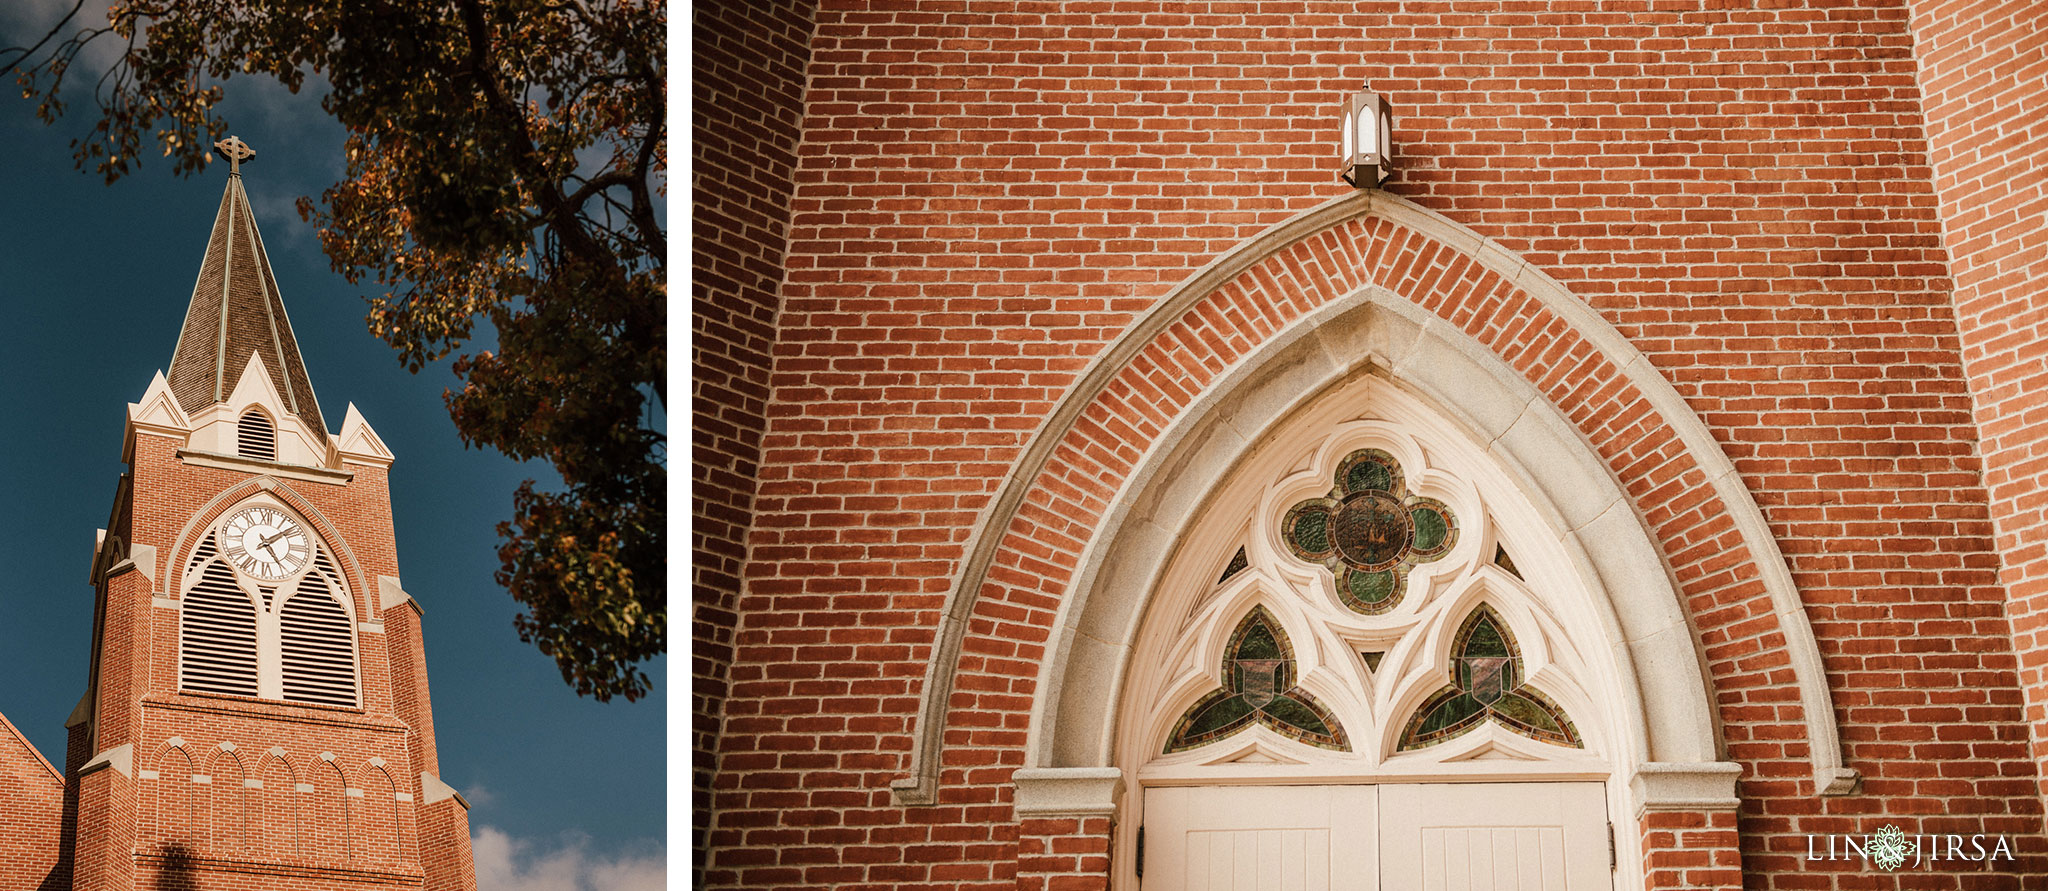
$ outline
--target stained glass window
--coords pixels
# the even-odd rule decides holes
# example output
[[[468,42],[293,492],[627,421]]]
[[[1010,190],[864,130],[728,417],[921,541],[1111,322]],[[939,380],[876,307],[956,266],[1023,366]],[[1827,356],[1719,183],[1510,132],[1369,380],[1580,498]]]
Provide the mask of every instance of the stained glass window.
[[[1242,570],[1248,568],[1248,559],[1244,547],[1239,547],[1218,580],[1218,584],[1225,582]]]
[[[1522,579],[1523,577],[1511,557],[1505,550],[1504,546],[1497,546],[1493,562],[1518,579]]]
[[[1343,458],[1334,475],[1334,486],[1325,496],[1295,505],[1283,518],[1281,535],[1296,558],[1325,565],[1335,574],[1337,592],[1347,608],[1369,615],[1387,612],[1401,601],[1410,567],[1442,558],[1455,545],[1458,529],[1453,513],[1440,501],[1408,493],[1402,468],[1392,455],[1379,449],[1359,449]]]
[[[1461,623],[1451,646],[1450,684],[1423,701],[1402,733],[1399,751],[1410,751],[1448,741],[1489,720],[1531,739],[1582,749],[1580,735],[1561,707],[1523,681],[1521,655],[1505,622],[1491,607],[1481,604]]]
[[[1288,638],[1276,619],[1264,607],[1254,607],[1235,629],[1227,645],[1221,667],[1223,686],[1203,696],[1182,715],[1169,737],[1165,753],[1183,752],[1231,735],[1256,722],[1288,737],[1321,748],[1349,751],[1345,732],[1325,707],[1295,684],[1295,664]]]

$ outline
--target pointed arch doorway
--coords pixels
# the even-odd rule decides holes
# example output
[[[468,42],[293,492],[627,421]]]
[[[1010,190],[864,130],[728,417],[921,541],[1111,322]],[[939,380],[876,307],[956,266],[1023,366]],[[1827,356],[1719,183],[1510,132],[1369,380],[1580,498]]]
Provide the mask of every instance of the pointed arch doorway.
[[[1478,439],[1384,374],[1366,372],[1328,388],[1254,441],[1196,509],[1146,601],[1121,698],[1114,762],[1137,786],[1124,819],[1146,827],[1142,853],[1134,852],[1130,878],[1167,888],[1299,887],[1305,889],[1497,887],[1596,891],[1617,886],[1610,812],[1626,806],[1628,683],[1607,651],[1597,602],[1562,544],[1565,532],[1538,509]]]

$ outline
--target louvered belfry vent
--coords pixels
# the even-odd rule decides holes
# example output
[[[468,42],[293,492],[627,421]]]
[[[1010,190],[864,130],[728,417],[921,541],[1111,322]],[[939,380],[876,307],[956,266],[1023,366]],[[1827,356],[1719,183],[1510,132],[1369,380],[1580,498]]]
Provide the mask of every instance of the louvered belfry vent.
[[[183,690],[245,696],[258,696],[258,665],[255,606],[238,585],[231,570],[219,562],[208,562],[199,581],[185,597],[181,610],[181,673]]]
[[[214,535],[208,534],[194,550],[185,568],[186,575],[197,572],[199,566],[207,560],[215,556],[219,552]]]
[[[327,581],[316,571],[303,577],[297,593],[284,603],[279,614],[284,700],[353,707],[357,704],[352,630],[348,614],[333,596]]]
[[[237,454],[242,457],[271,461],[276,461],[276,431],[270,420],[259,411],[251,410],[240,417],[237,432]]]

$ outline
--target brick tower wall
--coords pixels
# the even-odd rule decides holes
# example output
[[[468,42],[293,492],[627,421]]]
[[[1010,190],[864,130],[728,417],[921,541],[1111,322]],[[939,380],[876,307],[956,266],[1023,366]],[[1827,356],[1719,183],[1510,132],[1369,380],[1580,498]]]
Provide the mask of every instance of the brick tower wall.
[[[692,249],[693,368],[692,665],[693,836],[697,840],[706,824],[717,737],[731,656],[746,531],[750,527],[768,397],[769,350],[773,341],[806,67],[815,2],[737,3],[723,1],[693,4]]]
[[[1736,836],[1749,887],[1971,887],[1962,863],[1886,877],[1850,864],[1803,864],[1807,833],[1867,833],[1890,821],[1909,833],[2012,834],[2022,851],[2042,851],[2040,799],[1981,466],[1940,214],[1921,111],[1923,82],[1905,0],[1784,5],[1441,1],[1392,4],[955,3],[824,6],[813,37],[760,470],[716,787],[711,886],[1014,888],[1025,846],[1009,803],[1051,609],[1045,601],[1000,604],[1013,641],[973,628],[948,724],[953,738],[935,807],[892,806],[886,785],[907,773],[913,721],[937,615],[971,527],[1030,436],[1089,360],[1159,298],[1225,250],[1346,190],[1333,171],[1336,105],[1366,82],[1395,103],[1400,171],[1387,190],[1496,240],[1568,287],[1632,342],[1706,423],[1758,502],[1793,572],[1825,661],[1848,764],[1866,777],[1859,795],[1816,798],[1781,643],[1755,634],[1749,620],[1771,609],[1755,576],[1733,572],[1672,513],[1647,512],[1701,632],[1730,758],[1744,767]],[[1074,559],[1069,544],[1045,543],[1037,573],[1054,599]]]
[[[289,479],[266,490],[249,471],[190,465],[177,456],[180,441],[140,432],[133,443],[132,508],[108,533],[131,546],[156,549],[141,565],[117,567],[102,583],[106,620],[101,632],[93,747],[100,752],[130,745],[127,764],[86,774],[78,780],[76,891],[131,888],[252,889],[335,885],[474,891],[466,815],[457,799],[431,798],[420,773],[437,773],[417,611],[407,603],[380,610],[380,577],[399,577],[384,469],[351,465],[348,484]],[[179,613],[159,603],[177,594],[195,538],[185,539],[255,493],[266,492],[301,513],[331,548],[354,602],[361,710],[181,692],[179,685]]]
[[[2032,2],[1976,3],[1929,0],[1912,3],[1912,23],[1925,101],[1926,129],[1952,273],[1963,364],[1974,402],[2003,582],[2007,588],[2029,724],[2036,729],[2036,759],[2048,759],[2048,687],[2048,501],[2043,495],[2048,456],[2048,418],[2042,414],[2048,380],[2048,208],[2048,42],[2048,7]]]

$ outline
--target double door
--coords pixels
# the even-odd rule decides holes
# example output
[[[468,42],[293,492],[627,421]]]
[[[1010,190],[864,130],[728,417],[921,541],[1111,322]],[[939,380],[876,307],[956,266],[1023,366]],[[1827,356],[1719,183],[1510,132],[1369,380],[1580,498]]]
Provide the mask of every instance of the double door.
[[[1612,888],[1610,835],[1603,786],[1597,782],[1312,786],[1167,787],[1146,790],[1141,885],[1145,891],[1503,891],[1605,891]]]

